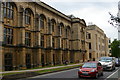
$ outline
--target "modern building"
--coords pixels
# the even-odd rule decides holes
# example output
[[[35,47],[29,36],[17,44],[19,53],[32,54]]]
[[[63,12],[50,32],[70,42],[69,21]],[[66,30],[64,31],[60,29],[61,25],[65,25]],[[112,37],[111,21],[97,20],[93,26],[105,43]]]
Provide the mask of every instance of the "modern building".
[[[104,56],[108,56],[109,51],[108,48],[108,41],[109,41],[104,32],[104,31],[97,26],[95,25],[89,25],[86,29],[86,31],[87,35],[86,35],[88,43],[89,43],[89,58],[90,60],[95,59],[96,60],[100,57]]]

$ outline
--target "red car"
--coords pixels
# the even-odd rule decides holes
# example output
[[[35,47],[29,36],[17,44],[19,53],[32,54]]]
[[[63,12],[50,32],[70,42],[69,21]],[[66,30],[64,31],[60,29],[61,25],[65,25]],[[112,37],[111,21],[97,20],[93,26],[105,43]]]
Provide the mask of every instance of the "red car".
[[[84,77],[90,77],[99,78],[97,77],[101,75],[102,77],[103,75],[103,69],[101,63],[97,61],[91,61],[89,62],[84,63],[86,64],[82,64],[84,65],[80,67],[78,71],[78,76],[79,78]]]

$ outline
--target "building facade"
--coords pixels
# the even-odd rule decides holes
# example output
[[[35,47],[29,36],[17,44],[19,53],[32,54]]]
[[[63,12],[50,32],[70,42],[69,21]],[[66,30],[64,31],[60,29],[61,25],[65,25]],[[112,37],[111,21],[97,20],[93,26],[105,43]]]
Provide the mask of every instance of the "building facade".
[[[83,62],[88,60],[92,60],[94,58],[96,59],[101,56],[107,56],[108,54],[107,49],[108,51],[108,44],[107,40],[108,40],[106,36],[102,30],[96,26],[87,26],[85,21],[83,19],[77,18],[73,16],[72,15],[68,16],[62,13],[48,5],[42,2],[16,2],[12,1],[14,2],[1,2],[0,9],[1,14],[0,21],[0,30],[1,39],[0,41],[2,45],[0,50],[1,64],[0,70],[5,71],[24,69],[27,69],[37,67],[41,67],[55,65],[59,65],[63,64],[67,61],[69,63],[76,63]]]
[[[70,16],[67,16],[46,4],[42,2],[1,2],[1,8],[0,6],[1,14],[0,25],[1,29],[2,41],[1,58],[2,63],[1,70],[6,71],[21,69],[27,69],[37,67],[64,64],[65,60],[69,63],[78,63],[83,61],[88,60],[89,49],[88,48],[88,44],[85,39],[86,31],[85,33],[86,24],[84,20]]]
[[[86,31],[87,35],[86,35],[89,46],[89,58],[90,60],[95,59],[96,60],[100,57],[104,56],[108,56],[109,52],[108,47],[108,42],[109,40],[102,29],[101,30],[98,26],[94,25],[89,25],[86,29]]]

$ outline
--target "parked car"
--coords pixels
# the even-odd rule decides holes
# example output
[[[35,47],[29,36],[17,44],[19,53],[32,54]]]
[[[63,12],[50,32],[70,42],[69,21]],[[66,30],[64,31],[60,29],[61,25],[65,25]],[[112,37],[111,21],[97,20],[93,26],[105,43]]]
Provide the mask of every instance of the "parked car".
[[[115,70],[115,57],[101,57],[99,60],[99,61],[102,65],[104,70]]]
[[[84,62],[83,66],[80,67],[78,71],[78,76],[79,78],[84,77],[90,77],[99,78],[97,77],[101,75],[102,77],[103,75],[103,69],[101,63],[97,61],[90,61],[85,63]]]
[[[120,58],[116,58],[115,62],[116,60],[115,64],[116,66],[120,66]]]

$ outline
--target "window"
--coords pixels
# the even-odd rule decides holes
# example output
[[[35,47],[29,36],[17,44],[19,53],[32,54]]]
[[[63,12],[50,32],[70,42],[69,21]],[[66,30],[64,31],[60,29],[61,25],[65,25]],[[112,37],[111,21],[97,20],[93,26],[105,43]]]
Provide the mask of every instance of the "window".
[[[41,35],[41,47],[44,47],[44,35]]]
[[[3,5],[3,16],[10,19],[13,19],[14,8],[13,7],[12,2],[4,2]]]
[[[53,19],[51,25],[52,29],[52,32],[54,32],[55,21],[54,23]]]
[[[86,39],[91,39],[91,34],[87,32],[86,35]]]
[[[66,32],[66,39],[68,35],[67,28],[65,32]]]
[[[51,21],[52,20],[48,19],[48,33],[51,33],[52,29],[51,28]]]
[[[26,46],[30,46],[31,42],[31,33],[29,32],[25,32],[25,44]]]
[[[91,60],[92,56],[92,55],[93,54],[89,53],[89,57]]]
[[[89,49],[91,49],[91,43],[89,43]]]
[[[31,13],[29,9],[28,9],[26,10],[25,11],[25,24],[30,24],[31,22]]]
[[[56,39],[52,38],[52,45],[54,49],[55,47],[55,40]]]
[[[39,30],[39,20],[40,19],[36,18],[35,26],[35,30]]]
[[[12,44],[13,42],[13,29],[8,28],[4,28],[4,43],[7,44]]]
[[[89,32],[88,37],[88,39],[91,39],[91,34]]]
[[[40,25],[41,29],[44,29],[44,25],[45,27],[44,22],[45,19],[43,15],[41,15],[40,18]]]
[[[58,32],[60,36],[62,33],[62,26],[58,26]]]

